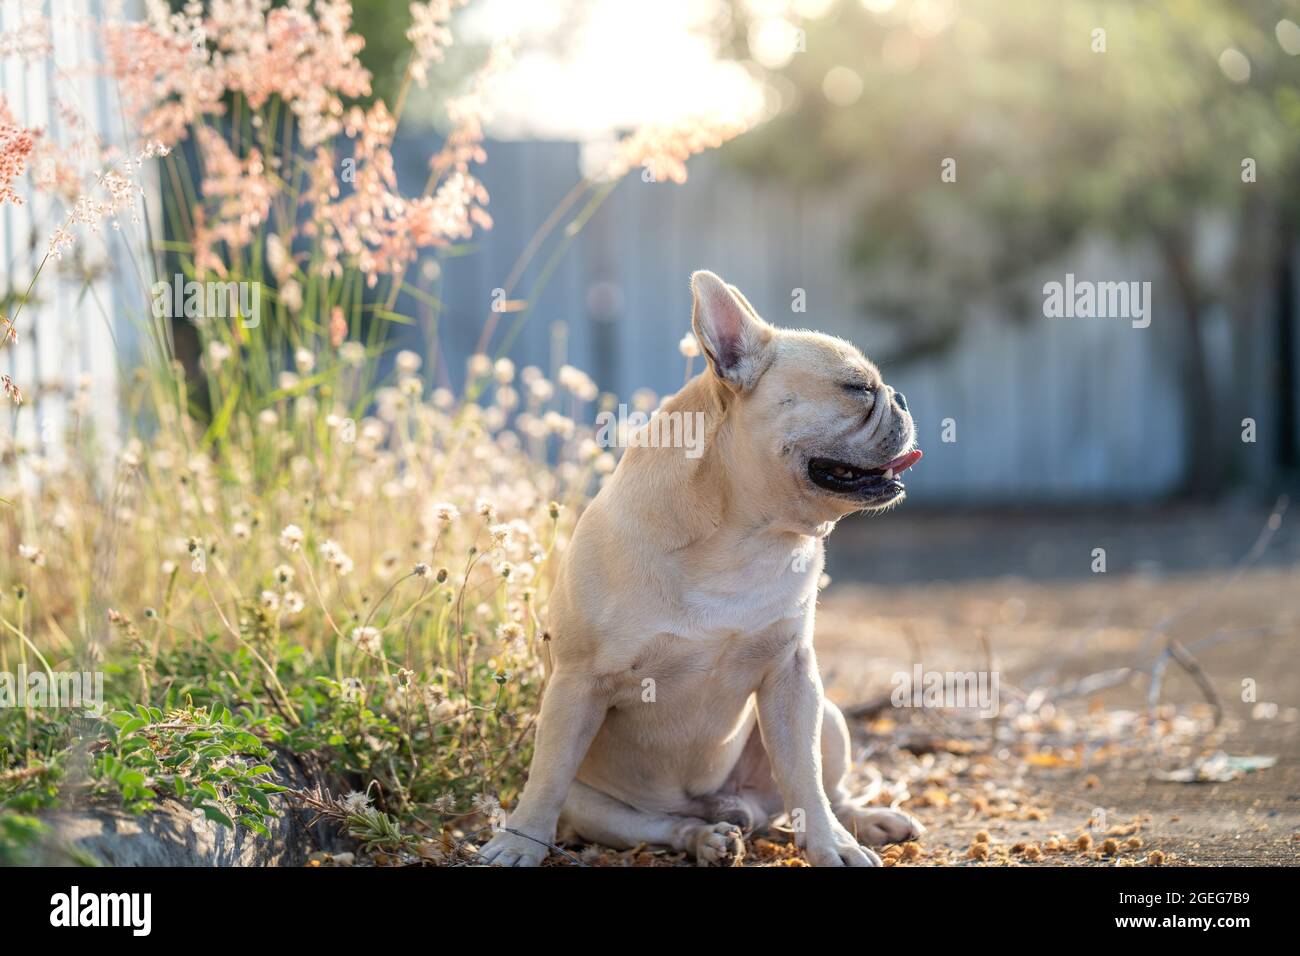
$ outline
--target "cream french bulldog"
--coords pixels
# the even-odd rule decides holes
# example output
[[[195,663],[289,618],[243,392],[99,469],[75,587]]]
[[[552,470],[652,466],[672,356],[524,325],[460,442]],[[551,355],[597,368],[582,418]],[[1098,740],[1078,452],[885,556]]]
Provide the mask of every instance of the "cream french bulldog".
[[[912,839],[922,827],[904,812],[864,805],[845,786],[851,758],[847,724],[839,709],[824,697],[813,646],[813,625],[825,538],[840,517],[855,511],[885,508],[903,499],[902,473],[921,457],[904,397],[883,383],[878,370],[852,345],[821,333],[779,329],[762,320],[739,291],[708,271],[693,274],[693,327],[709,367],[666,401],[659,412],[703,413],[706,439],[703,455],[687,457],[680,448],[633,446],[581,517],[559,573],[549,606],[550,660],[529,780],[508,823],[481,851],[482,860],[505,866],[536,866],[558,837],[623,848],[652,843],[690,854],[699,864],[732,863],[743,854],[742,831],[770,825],[784,814],[813,865],[879,866],[879,857],[865,846]]]

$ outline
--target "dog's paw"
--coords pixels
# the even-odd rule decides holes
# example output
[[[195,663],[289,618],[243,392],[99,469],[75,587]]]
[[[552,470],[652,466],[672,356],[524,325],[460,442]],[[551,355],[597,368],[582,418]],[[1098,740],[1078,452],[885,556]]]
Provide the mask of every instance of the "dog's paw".
[[[859,842],[872,846],[904,842],[917,839],[925,832],[924,826],[914,818],[901,811],[876,807],[845,807],[837,809],[836,815],[847,830],[855,835]]]
[[[512,867],[529,867],[538,866],[546,856],[549,851],[545,844],[513,833],[503,831],[496,834],[479,853],[479,860],[495,866]]]
[[[738,866],[744,857],[745,847],[741,828],[729,823],[700,824],[692,830],[687,838],[687,849],[699,866]]]
[[[839,866],[860,867],[882,867],[882,861],[874,852],[861,846],[855,837],[841,826],[836,825],[825,838],[817,840],[808,839],[805,848],[805,854],[810,864],[819,867],[835,867]]]

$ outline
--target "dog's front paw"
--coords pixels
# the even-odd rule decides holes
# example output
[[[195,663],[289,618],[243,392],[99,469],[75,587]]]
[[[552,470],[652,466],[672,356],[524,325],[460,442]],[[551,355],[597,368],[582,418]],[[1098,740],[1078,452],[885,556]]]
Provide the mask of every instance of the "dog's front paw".
[[[882,861],[874,852],[861,846],[855,837],[840,825],[836,824],[825,837],[815,840],[810,837],[806,843],[805,853],[808,860],[813,866],[835,867],[839,866],[862,867],[882,866]]]
[[[503,831],[498,833],[479,853],[479,860],[496,866],[517,867],[529,867],[538,866],[550,850],[545,843],[514,833]]]
[[[901,811],[884,808],[846,807],[836,811],[837,816],[846,829],[855,835],[860,842],[873,846],[905,842],[917,839],[925,832],[924,826],[914,818]]]
[[[699,866],[738,866],[743,858],[745,849],[742,831],[738,826],[728,823],[700,824],[687,836],[687,848]]]

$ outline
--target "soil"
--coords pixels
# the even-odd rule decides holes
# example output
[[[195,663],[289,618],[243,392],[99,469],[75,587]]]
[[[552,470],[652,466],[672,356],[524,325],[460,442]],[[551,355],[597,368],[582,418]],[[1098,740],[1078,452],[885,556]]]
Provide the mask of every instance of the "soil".
[[[817,647],[828,694],[843,706],[878,704],[893,690],[892,676],[920,662],[926,671],[998,671],[1005,719],[996,721],[960,713],[883,707],[852,723],[859,746],[885,773],[913,774],[907,806],[926,824],[924,862],[984,862],[971,845],[983,829],[993,850],[988,862],[1026,862],[1022,843],[1044,844],[1055,834],[1093,844],[1087,852],[1044,853],[1042,863],[1146,862],[1154,849],[1171,862],[1199,865],[1297,864],[1300,856],[1300,519],[1288,515],[1245,564],[1272,510],[1240,507],[1220,511],[1096,512],[1073,514],[889,515],[848,521],[831,537],[827,566],[832,579],[819,607]],[[1177,783],[1158,777],[1216,753],[1277,757],[1276,765],[1222,782]],[[941,808],[916,795],[914,741],[960,764],[943,792],[958,799]],[[1150,667],[1172,637],[1191,652],[1220,701],[1223,718],[1214,730],[1210,700],[1190,673],[1167,657],[1154,712],[1149,709]],[[1032,721],[1017,713],[1026,694],[1059,692],[1083,677],[1127,667],[1135,670],[1113,687],[1063,697]],[[977,793],[999,788],[1008,799],[989,813]],[[1107,570],[1094,572],[1094,548],[1106,550]],[[1099,852],[1112,829],[1120,851]]]

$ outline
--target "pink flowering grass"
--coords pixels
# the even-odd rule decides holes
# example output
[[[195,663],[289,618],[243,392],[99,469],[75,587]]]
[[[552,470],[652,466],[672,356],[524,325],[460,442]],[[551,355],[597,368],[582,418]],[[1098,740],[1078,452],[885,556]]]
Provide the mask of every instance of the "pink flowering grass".
[[[156,754],[167,734],[224,714],[280,746],[321,753],[367,797],[311,799],[369,823],[358,839],[421,860],[441,860],[519,790],[546,648],[545,611],[556,558],[591,491],[616,464],[587,422],[602,398],[586,374],[564,365],[554,382],[503,357],[541,286],[531,288],[504,332],[490,312],[461,397],[428,383],[421,355],[397,353],[391,380],[378,379],[388,321],[418,321],[393,311],[403,291],[428,307],[428,341],[437,342],[436,297],[417,264],[491,226],[483,183],[485,105],[493,76],[509,65],[509,49],[495,50],[462,88],[444,90],[439,103],[449,125],[419,195],[399,191],[392,149],[411,88],[433,86],[459,0],[410,4],[412,57],[394,104],[372,99],[348,2],[240,0],[171,10],[152,0],[143,20],[78,23],[103,43],[103,63],[52,65],[56,79],[91,70],[120,91],[133,142],[116,149],[101,143],[67,97],[56,97],[58,135],[26,125],[0,101],[0,202],[46,199],[52,218],[0,316],[0,350],[12,345],[49,262],[74,270],[84,249],[111,229],[131,244],[142,272],[169,254],[188,284],[254,287],[262,321],[251,323],[242,300],[227,315],[161,317],[146,275],[137,318],[150,347],[142,367],[122,384],[122,447],[110,457],[92,427],[92,390],[85,379],[61,390],[68,418],[57,456],[19,445],[0,416],[0,670],[98,665],[110,670],[109,707],[131,711],[97,741],[93,766],[72,773],[73,728],[37,711],[0,708],[0,805],[13,795],[37,804],[109,795],[140,811],[162,796],[155,766],[133,766],[121,729],[147,736]],[[530,261],[545,252],[544,276],[620,177],[634,168],[663,181],[684,180],[686,158],[739,132],[736,124],[694,121],[629,136],[602,175],[581,181],[537,229],[502,283],[510,296]],[[36,65],[51,54],[49,24],[36,18],[0,40],[0,55]],[[243,820],[245,792],[224,789],[194,804],[211,819]],[[173,336],[187,322],[198,340],[198,369],[182,367]],[[24,399],[19,383],[0,375],[0,386],[11,403]],[[146,228],[153,213],[165,218],[165,236]]]

